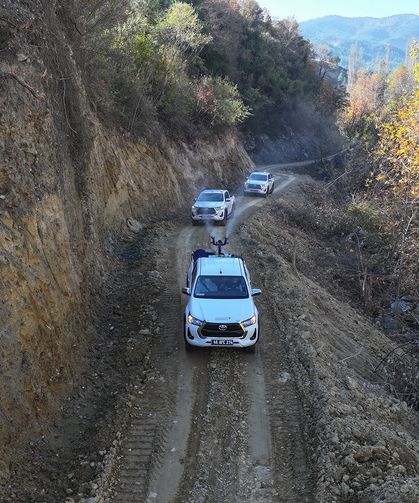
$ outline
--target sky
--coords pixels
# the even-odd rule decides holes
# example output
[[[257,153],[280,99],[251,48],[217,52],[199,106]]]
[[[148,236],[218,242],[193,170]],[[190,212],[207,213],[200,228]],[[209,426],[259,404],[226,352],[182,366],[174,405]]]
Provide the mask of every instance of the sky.
[[[408,13],[419,14],[419,0],[315,0],[257,0],[260,6],[267,8],[273,17],[285,18],[290,17],[294,17],[299,21],[303,21],[331,14],[352,17],[362,17],[366,16],[375,17],[383,17],[398,14]]]

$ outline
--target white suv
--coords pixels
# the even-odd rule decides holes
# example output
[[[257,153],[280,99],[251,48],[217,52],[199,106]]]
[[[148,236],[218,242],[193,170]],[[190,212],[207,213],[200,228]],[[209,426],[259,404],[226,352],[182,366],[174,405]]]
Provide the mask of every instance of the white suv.
[[[274,178],[271,173],[255,171],[256,172],[252,172],[246,180],[244,186],[244,195],[255,194],[259,194],[265,196],[266,198],[268,194],[272,194],[274,190]]]
[[[234,255],[215,255],[214,252],[200,249],[192,252],[192,258],[187,277],[187,287],[181,290],[190,297],[185,311],[184,328],[185,349],[189,351],[196,347],[229,347],[244,348],[249,352],[253,352],[260,336],[258,311],[252,297],[261,294],[261,289],[252,289],[248,270],[242,258]]]

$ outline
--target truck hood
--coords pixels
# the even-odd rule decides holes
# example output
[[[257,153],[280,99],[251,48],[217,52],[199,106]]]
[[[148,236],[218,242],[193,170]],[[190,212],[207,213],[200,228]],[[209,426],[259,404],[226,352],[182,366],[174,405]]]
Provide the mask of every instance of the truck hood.
[[[205,201],[199,202],[197,200],[194,204],[195,207],[204,208],[210,208],[221,207],[225,205],[225,202],[221,201],[217,202],[203,202]]]
[[[255,309],[252,297],[244,299],[204,299],[191,297],[189,305],[189,309],[191,314],[198,319],[212,323],[222,322],[227,323],[239,323],[252,317],[255,313]]]

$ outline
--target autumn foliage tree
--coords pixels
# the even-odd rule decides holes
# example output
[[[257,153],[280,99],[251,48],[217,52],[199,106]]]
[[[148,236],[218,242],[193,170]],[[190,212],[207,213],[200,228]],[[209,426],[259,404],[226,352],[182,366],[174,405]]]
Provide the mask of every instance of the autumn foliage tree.
[[[398,248],[396,268],[397,272],[397,297],[405,284],[417,290],[419,282],[418,266],[419,262],[419,229],[418,225],[419,181],[419,64],[416,63],[415,87],[412,92],[406,94],[399,109],[395,110],[387,120],[379,121],[377,125],[378,135],[378,141],[373,153],[375,169],[373,183],[374,196],[389,209],[392,215],[393,226],[396,232]]]
[[[375,278],[387,278],[390,291],[397,299],[406,292],[419,295],[419,230],[418,213],[419,191],[419,53],[416,49],[413,55],[414,61],[410,68],[400,67],[386,79],[383,75],[359,72],[350,92],[350,103],[343,115],[343,122],[347,132],[360,141],[359,146],[353,161],[353,171],[357,173],[358,180],[362,176],[365,184],[364,191],[355,196],[359,202],[355,208],[359,226],[367,235],[375,232],[377,244],[381,238],[382,246],[375,250],[375,263],[374,270]],[[365,227],[364,223],[372,214],[378,223],[373,231]],[[368,240],[360,241],[362,247]]]

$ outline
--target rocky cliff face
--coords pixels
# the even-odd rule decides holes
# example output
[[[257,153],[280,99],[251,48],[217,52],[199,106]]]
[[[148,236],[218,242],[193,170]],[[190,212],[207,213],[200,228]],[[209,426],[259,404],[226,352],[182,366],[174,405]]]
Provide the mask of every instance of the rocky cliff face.
[[[54,1],[44,8],[44,18],[40,20],[37,2],[25,2],[17,9],[7,2],[1,13],[1,47],[4,57],[0,64],[0,349],[0,444],[5,451],[26,438],[49,413],[55,410],[82,371],[88,343],[89,306],[108,271],[112,240],[125,238],[152,220],[179,212],[186,217],[191,198],[203,185],[221,183],[228,184],[252,166],[247,154],[233,135],[191,145],[175,143],[164,138],[152,145],[130,139],[121,133],[104,127],[92,111],[84,91],[81,77],[54,11]]]

